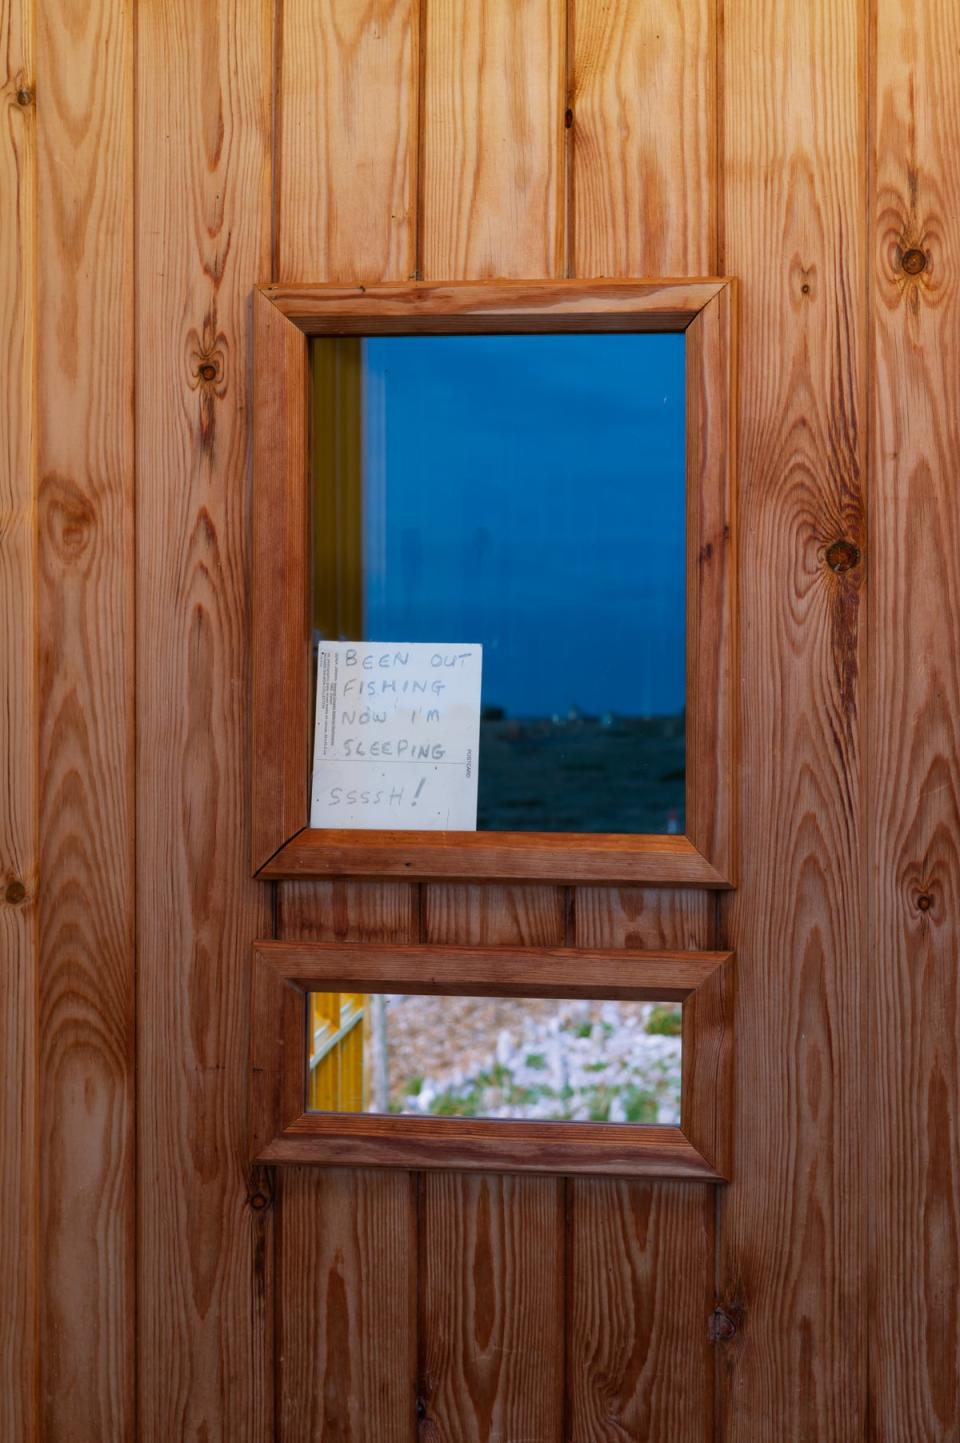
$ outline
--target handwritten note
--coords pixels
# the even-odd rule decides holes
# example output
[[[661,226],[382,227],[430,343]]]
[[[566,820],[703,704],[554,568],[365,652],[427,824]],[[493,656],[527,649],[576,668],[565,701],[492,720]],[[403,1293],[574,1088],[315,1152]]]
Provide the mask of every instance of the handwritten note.
[[[322,642],[319,647],[311,826],[319,828],[474,830],[476,826],[482,647],[478,645],[362,642]]]

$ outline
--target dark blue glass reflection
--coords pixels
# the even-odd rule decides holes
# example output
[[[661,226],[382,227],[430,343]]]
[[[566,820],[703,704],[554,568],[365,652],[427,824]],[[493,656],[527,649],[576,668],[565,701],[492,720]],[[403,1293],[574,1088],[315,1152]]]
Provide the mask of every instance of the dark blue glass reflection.
[[[478,825],[489,829],[642,833],[683,831],[684,790],[685,606],[684,346],[682,335],[551,335],[370,338],[362,342],[362,610],[364,635],[373,640],[483,642],[484,670]]]

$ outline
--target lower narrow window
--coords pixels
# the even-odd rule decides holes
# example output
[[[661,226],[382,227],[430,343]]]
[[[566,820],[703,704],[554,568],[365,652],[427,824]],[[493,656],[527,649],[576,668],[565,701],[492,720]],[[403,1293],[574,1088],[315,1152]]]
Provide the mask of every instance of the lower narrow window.
[[[315,640],[483,644],[483,670],[477,823],[480,828],[518,832],[683,833],[685,829],[685,371],[683,334],[565,334],[318,338],[313,343],[313,619]]]
[[[679,1004],[551,999],[368,994],[317,992],[308,997],[307,1092],[310,1110],[476,1118],[680,1124],[681,1012]]]

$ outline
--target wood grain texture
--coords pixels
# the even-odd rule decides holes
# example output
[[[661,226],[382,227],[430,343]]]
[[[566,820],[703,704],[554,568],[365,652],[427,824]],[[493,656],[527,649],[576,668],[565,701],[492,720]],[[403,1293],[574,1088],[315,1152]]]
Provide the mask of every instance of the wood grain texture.
[[[278,1354],[281,1359],[278,1438],[293,1443],[416,1443],[417,1233],[416,1178],[374,1171],[294,1169],[282,1176],[279,1191],[282,1239],[278,1280],[282,1299]]]
[[[707,1443],[714,1438],[714,1362],[708,1339],[708,1321],[713,1308],[714,1190],[685,1183],[649,1183],[612,1180],[575,1180],[570,1183],[571,1199],[568,1275],[568,1443]]]
[[[564,1443],[563,1337],[564,1285],[563,1251],[557,1244],[563,1233],[563,1191],[554,1180],[439,1174],[423,1178],[420,1220],[420,1393],[424,1413],[419,1437],[432,1443],[455,1438],[460,1443],[485,1443],[494,1438]]]
[[[420,274],[426,278],[547,277],[564,274],[564,190],[565,17],[563,0],[487,0],[481,5],[464,5],[458,0],[429,0],[425,12],[421,135]]]
[[[671,0],[654,6],[621,0],[572,0],[569,104],[572,115],[571,273],[579,275],[639,276],[712,274],[716,271],[716,17],[714,0]]]
[[[0,658],[0,952],[3,980],[0,990],[0,1049],[7,1081],[0,1102],[0,1273],[4,1281],[0,1305],[0,1437],[35,1443],[37,1432],[37,1259],[38,1197],[36,1165],[38,937],[36,899],[38,867],[37,805],[38,735],[35,602],[37,571],[34,447],[35,421],[34,361],[36,145],[33,75],[34,7],[31,0],[0,0],[0,229]]]
[[[730,283],[721,279],[679,280],[595,279],[588,281],[541,278],[536,275],[523,280],[466,280],[370,286],[308,285],[264,286],[264,295],[309,335],[361,335],[421,332],[426,334],[561,330],[681,330]]]
[[[730,960],[725,952],[630,954],[620,950],[605,952],[566,948],[492,946],[482,947],[381,944],[346,942],[294,942],[260,940],[256,945],[256,958],[271,969],[308,990],[411,992],[428,995],[607,997],[625,1000],[684,1000]]]
[[[534,1123],[372,1115],[303,1113],[257,1153],[256,1160],[264,1165],[312,1163],[323,1167],[355,1167],[480,1172],[486,1175],[509,1173],[552,1174],[558,1190],[562,1192],[561,1175],[680,1178],[698,1182],[723,1182],[723,1175],[675,1127],[642,1124]],[[555,1239],[555,1246],[562,1252],[562,1239]]]
[[[516,945],[549,947],[562,945],[565,939],[567,895],[565,889],[554,886],[501,886],[490,884],[483,886],[426,884],[423,888],[423,943],[438,945],[449,943],[466,946]]]
[[[258,290],[253,293],[253,384],[252,649],[252,866],[257,870],[309,821],[311,663],[309,463],[309,361],[305,336]]]
[[[908,1438],[944,1443],[960,1434],[960,995],[957,969],[960,861],[960,536],[956,490],[960,445],[956,358],[960,329],[956,219],[960,209],[960,79],[954,60],[960,46],[960,14],[955,5],[934,0],[903,7],[881,0],[875,11],[874,364],[871,522],[870,893],[872,1239],[870,1318],[872,1436],[880,1443]]]
[[[302,988],[288,981],[278,969],[261,965],[255,954],[250,993],[249,1106],[251,1158],[260,1159],[276,1135],[302,1115],[307,1105],[307,1083],[306,1076],[307,1000]]]
[[[738,650],[736,490],[736,298],[732,282],[695,316],[685,333],[687,403],[686,408],[686,835],[726,880],[735,881],[737,819],[736,815]]]
[[[38,446],[40,795],[40,1226],[40,1424],[44,1436],[67,1440],[132,1437],[135,1427],[135,1041],[133,383],[134,344],[133,239],[133,16],[127,0],[101,0],[79,10],[67,0],[45,0],[37,5],[38,183],[37,328]]]
[[[659,886],[670,885],[724,888],[728,882],[684,836],[623,836],[564,833],[433,832],[318,830],[309,828],[297,834],[262,867],[259,875],[265,879],[352,876],[465,880],[533,880],[555,885],[565,882],[648,882]]]
[[[140,1395],[139,1441],[146,1443],[224,1439],[265,1443],[274,1436],[271,1354],[272,1284],[271,1208],[249,1171],[246,1097],[250,941],[269,925],[266,889],[248,879],[250,843],[249,788],[249,367],[251,287],[269,270],[269,132],[272,14],[267,3],[211,6],[174,0],[138,10],[137,111],[138,237],[137,531],[138,535],[138,831]]]
[[[735,1059],[733,1030],[736,971],[734,958],[727,955],[683,1002],[682,1044],[681,1127],[686,1137],[723,1177],[730,1178]]]
[[[862,568],[832,571],[825,550],[840,536],[862,545],[865,402],[865,7],[857,0],[792,0],[782,5],[748,0],[725,8],[722,74],[723,267],[740,277],[741,697],[741,862],[725,940],[737,950],[737,1103],[733,1184],[720,1195],[720,1300],[746,1309],[739,1336],[723,1346],[720,1432],[738,1443],[863,1437],[866,1382],[862,1288],[865,1240],[861,1094],[864,1067],[861,959],[864,953],[860,763],[862,632],[860,617]]]
[[[576,889],[570,943],[580,947],[670,950],[709,950],[716,945],[717,898],[709,892],[669,888],[581,887]]]
[[[312,879],[308,881],[277,884],[277,912],[276,935],[284,940],[326,942],[416,942],[419,937],[419,888],[411,883],[378,881],[372,882]]]
[[[419,37],[418,0],[285,0],[280,8],[281,40],[276,114],[277,186],[277,276],[282,280],[326,280],[353,283],[413,277],[416,265],[416,218]]]

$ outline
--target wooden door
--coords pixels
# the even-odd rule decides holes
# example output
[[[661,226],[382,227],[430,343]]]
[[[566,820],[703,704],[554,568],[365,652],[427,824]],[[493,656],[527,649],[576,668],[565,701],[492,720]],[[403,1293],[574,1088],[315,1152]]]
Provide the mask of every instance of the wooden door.
[[[0,1231],[0,1437],[17,1441],[424,1443],[953,1440],[960,1428],[957,930],[958,848],[956,417],[958,148],[960,18],[947,0],[665,0],[224,0],[214,7],[187,0],[9,0],[0,6],[3,132],[0,141],[0,595],[4,596],[0,1054],[11,1077],[0,1111],[4,1230]],[[249,876],[250,297],[258,283],[713,276],[739,281],[740,694],[738,888],[726,895],[702,889],[348,879],[266,882]],[[730,1185],[249,1166],[246,1095],[250,945],[266,937],[736,951],[737,970],[735,1154]]]

